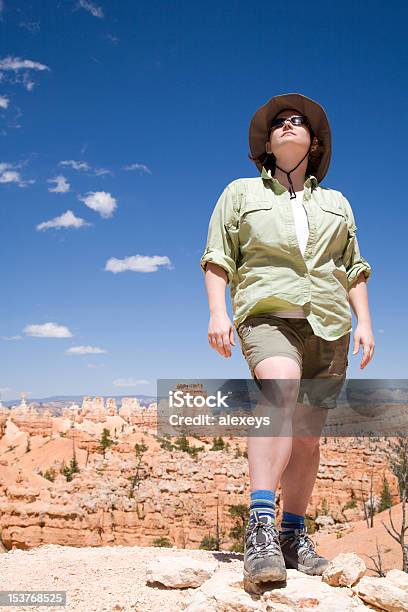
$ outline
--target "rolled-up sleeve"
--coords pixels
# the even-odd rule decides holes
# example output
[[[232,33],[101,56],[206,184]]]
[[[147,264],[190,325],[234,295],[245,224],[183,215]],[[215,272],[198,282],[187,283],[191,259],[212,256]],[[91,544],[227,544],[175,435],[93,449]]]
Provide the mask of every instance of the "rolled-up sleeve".
[[[342,258],[347,273],[348,283],[348,288],[350,289],[357,279],[362,271],[367,281],[371,275],[372,269],[368,261],[361,255],[356,233],[357,229],[353,212],[349,201],[343,196],[344,203],[348,228],[348,236],[347,241]]]
[[[211,262],[218,265],[226,271],[228,279],[227,284],[231,282],[233,277],[236,272],[236,265],[239,247],[238,237],[239,225],[238,215],[234,207],[236,200],[232,188],[228,185],[221,194],[212,213],[209,224],[205,250],[200,262],[201,268],[205,274],[207,262]]]

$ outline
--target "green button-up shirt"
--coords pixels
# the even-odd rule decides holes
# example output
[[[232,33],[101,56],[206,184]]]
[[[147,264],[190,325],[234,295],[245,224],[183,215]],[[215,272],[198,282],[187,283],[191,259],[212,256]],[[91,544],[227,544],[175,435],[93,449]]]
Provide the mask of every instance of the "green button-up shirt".
[[[313,175],[304,182],[303,204],[309,222],[309,236],[304,255],[300,251],[288,190],[263,167],[260,177],[236,179],[227,185],[217,201],[210,220],[206,247],[199,263],[204,273],[208,262],[214,262],[226,271],[230,288],[236,330],[247,316],[267,312],[297,310],[301,306],[315,334],[327,340],[335,340],[350,331],[352,322],[348,291],[362,271],[367,280],[371,274],[371,266],[360,254],[356,233],[356,224],[350,203],[341,192],[320,186]]]

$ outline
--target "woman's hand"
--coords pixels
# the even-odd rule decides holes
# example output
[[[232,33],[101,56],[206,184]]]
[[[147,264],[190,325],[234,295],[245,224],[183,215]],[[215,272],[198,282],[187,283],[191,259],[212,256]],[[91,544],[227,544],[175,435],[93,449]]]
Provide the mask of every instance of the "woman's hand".
[[[375,344],[373,335],[370,323],[359,322],[357,325],[356,329],[354,333],[354,340],[353,355],[358,354],[360,347],[360,343],[363,347],[363,356],[360,364],[360,368],[363,369],[371,360],[373,356],[374,352]]]
[[[226,312],[211,314],[208,329],[208,339],[211,346],[224,357],[231,357],[231,345],[235,346],[236,344],[234,338],[234,328]]]

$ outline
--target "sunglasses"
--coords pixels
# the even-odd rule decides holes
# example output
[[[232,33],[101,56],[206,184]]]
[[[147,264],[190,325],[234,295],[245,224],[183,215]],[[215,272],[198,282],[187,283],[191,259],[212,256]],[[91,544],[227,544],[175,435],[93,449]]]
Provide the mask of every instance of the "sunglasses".
[[[309,126],[309,122],[306,116],[300,115],[294,115],[290,117],[283,117],[274,119],[271,124],[269,132],[273,129],[284,126],[286,121],[290,121],[292,125],[297,126],[304,125]]]

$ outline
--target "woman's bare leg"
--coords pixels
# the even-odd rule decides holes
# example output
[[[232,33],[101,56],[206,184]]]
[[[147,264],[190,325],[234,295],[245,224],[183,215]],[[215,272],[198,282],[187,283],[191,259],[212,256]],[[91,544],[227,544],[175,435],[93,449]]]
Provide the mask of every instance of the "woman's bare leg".
[[[288,463],[281,477],[281,485],[284,510],[294,514],[305,515],[314,486],[318,471],[320,460],[320,437],[316,435],[323,428],[327,415],[327,410],[299,403],[296,412],[301,414],[302,427],[310,423],[312,428],[313,435],[294,437],[292,443],[292,452]]]
[[[284,436],[280,435],[275,437],[269,437],[247,436],[247,443],[250,483],[251,491],[259,489],[267,489],[276,490],[279,484],[280,479],[290,459],[292,448],[292,439],[291,435]],[[279,397],[281,404],[278,408],[279,412],[290,416],[294,409],[298,397],[301,373],[299,366],[296,361],[288,357],[274,356],[261,361],[254,370],[258,379],[287,380],[280,388],[282,392]]]

